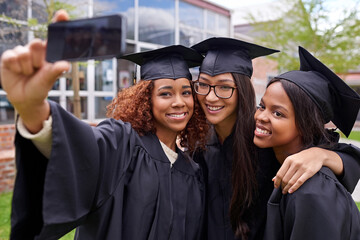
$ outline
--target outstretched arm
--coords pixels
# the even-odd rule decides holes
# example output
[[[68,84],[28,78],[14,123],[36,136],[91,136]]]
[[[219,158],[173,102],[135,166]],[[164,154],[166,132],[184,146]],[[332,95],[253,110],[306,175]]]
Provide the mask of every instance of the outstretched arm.
[[[46,43],[40,39],[35,39],[25,46],[18,46],[13,49],[5,51],[1,58],[1,76],[2,86],[7,94],[7,97],[21,117],[26,128],[32,133],[36,133],[42,129],[42,124],[44,120],[48,119],[50,112],[50,108],[46,98],[54,83],[61,74],[69,69],[69,62],[61,61],[54,63],[49,63],[45,61],[46,49]],[[57,21],[64,20],[68,18],[65,11],[59,11],[53,20]]]

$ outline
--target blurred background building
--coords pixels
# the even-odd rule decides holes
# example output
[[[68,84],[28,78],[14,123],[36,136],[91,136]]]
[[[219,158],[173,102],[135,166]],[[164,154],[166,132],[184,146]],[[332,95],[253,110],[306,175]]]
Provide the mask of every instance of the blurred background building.
[[[189,46],[207,38],[215,36],[232,36],[231,11],[206,1],[196,0],[71,0],[56,1],[76,6],[75,18],[82,18],[120,13],[127,17],[127,26],[126,53],[130,53],[155,49],[166,45],[179,44]],[[110,59],[105,61],[90,61],[79,64],[79,70],[81,109],[81,118],[93,122],[97,122],[105,117],[105,108],[120,89],[132,86],[135,77],[135,65],[125,60]],[[47,7],[44,0],[0,0],[0,14],[4,14],[0,19],[0,55],[7,49],[20,45],[24,45],[34,37],[34,32],[28,30],[28,19],[36,19],[40,24],[47,21]],[[73,102],[72,79],[68,75],[58,80],[49,94],[49,98],[57,102],[68,111],[73,112]],[[14,112],[7,100],[5,92],[0,87],[0,124],[14,123]]]

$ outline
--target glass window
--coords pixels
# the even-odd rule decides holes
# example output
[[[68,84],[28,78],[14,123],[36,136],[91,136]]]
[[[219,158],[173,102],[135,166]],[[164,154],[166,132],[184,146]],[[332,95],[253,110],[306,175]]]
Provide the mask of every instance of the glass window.
[[[15,112],[13,107],[10,103],[5,95],[0,95],[0,124],[10,124],[14,123],[15,116]]]
[[[133,80],[135,79],[135,64],[130,61],[121,59],[120,58],[117,62],[118,66],[118,85],[117,83],[118,90],[120,90],[124,88],[128,88],[128,87],[133,85],[134,84]],[[127,44],[126,53],[127,54],[136,52],[135,51],[135,46],[132,44]]]
[[[53,101],[59,104],[60,102],[60,97],[56,96],[49,96],[48,99]]]
[[[110,104],[112,100],[112,97],[95,97],[95,118],[97,119],[106,118],[106,106]]]
[[[79,76],[80,90],[87,90],[87,62],[78,62],[78,66],[79,72],[78,70]],[[73,88],[72,83],[72,79],[73,78],[70,77],[66,78],[66,90],[72,90]]]
[[[204,27],[204,10],[200,8],[190,4],[180,1],[179,6],[179,11],[180,23],[183,24],[193,27],[203,29]]]
[[[218,27],[219,25],[218,32],[216,32],[220,35],[227,36],[229,35],[230,25],[230,19],[228,17],[221,15],[219,15],[219,22]]]
[[[127,17],[127,34],[126,38],[129,39],[134,39],[134,28],[135,30],[134,23],[135,14],[134,9],[134,0],[116,0],[118,1],[110,0],[95,0],[93,1],[94,5],[94,16],[99,16],[112,14],[116,13],[120,13]]]
[[[169,45],[174,44],[175,40],[175,0],[139,0],[139,40],[145,42],[163,45]]]
[[[80,97],[80,101],[81,115],[81,119],[87,119],[88,117],[88,113],[87,108],[88,110],[87,103],[87,97],[82,97],[84,96]],[[68,112],[74,113],[74,100],[73,96],[66,98],[66,108]]]
[[[184,28],[180,28],[180,44],[181,44],[188,47],[193,45],[203,40],[203,35],[200,31]]]
[[[114,76],[112,59],[108,59],[110,60],[99,61],[101,62],[96,62],[95,67],[95,90],[98,91],[113,91],[113,86]]]
[[[18,20],[22,20],[26,21],[27,19],[27,10],[28,4],[27,6],[27,1],[21,0],[10,0],[12,1],[7,0],[5,1],[1,1],[0,4],[0,15],[3,14],[8,17],[13,18]]]
[[[212,30],[216,29],[216,20],[217,14],[211,11],[207,11],[207,19],[206,17],[207,21],[206,28],[208,30]]]
[[[51,91],[52,90],[59,90],[60,88],[60,78],[58,79],[57,80],[52,87]]]

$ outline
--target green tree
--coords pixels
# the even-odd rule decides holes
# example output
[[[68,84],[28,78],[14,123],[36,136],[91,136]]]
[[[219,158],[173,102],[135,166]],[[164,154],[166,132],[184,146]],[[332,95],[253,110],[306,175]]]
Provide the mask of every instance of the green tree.
[[[75,17],[74,12],[76,10],[76,6],[70,4],[63,0],[64,1],[58,0],[43,0],[43,2],[45,6],[44,12],[42,13],[46,14],[46,17],[47,21],[44,23],[39,23],[38,19],[34,18],[32,18],[28,19],[28,25],[30,29],[34,31],[34,37],[39,38],[45,39],[47,35],[47,27],[51,22],[54,15],[56,11],[62,9],[66,10],[69,14],[71,19]]]
[[[249,18],[255,32],[258,37],[254,40],[261,44],[281,50],[281,53],[270,56],[279,62],[279,71],[298,69],[298,64],[297,46],[302,46],[311,52],[333,70],[338,73],[346,73],[350,70],[356,70],[360,65],[360,24],[358,2],[354,8],[343,10],[341,16],[336,19],[327,5],[325,0],[284,0],[281,6],[289,6],[287,11],[283,12],[282,16],[276,20],[265,22],[257,22],[258,16],[249,13]],[[278,12],[282,9],[274,9]]]

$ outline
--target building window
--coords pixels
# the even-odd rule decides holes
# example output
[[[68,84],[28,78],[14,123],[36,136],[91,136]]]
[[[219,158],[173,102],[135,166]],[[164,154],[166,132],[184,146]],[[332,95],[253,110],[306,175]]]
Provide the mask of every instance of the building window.
[[[81,117],[81,119],[87,119],[88,117],[88,113],[87,108],[88,110],[88,104],[87,97],[83,96],[81,96],[80,99]],[[70,96],[66,98],[66,108],[68,112],[74,113],[74,97],[72,96]]]
[[[139,41],[163,45],[170,45],[175,43],[175,0],[139,0]]]
[[[94,10],[94,16],[101,16],[113,14],[120,13],[126,17],[127,25],[127,34],[126,38],[129,39],[134,39],[134,31],[135,27],[134,22],[135,17],[134,4],[134,0],[108,1],[110,0],[93,0]]]
[[[110,96],[108,97],[95,97],[95,118],[98,119],[106,118],[106,107],[111,103],[112,99],[112,97]]]
[[[110,92],[113,91],[113,81],[115,81],[114,76],[113,62],[112,59],[108,59],[110,60],[106,60],[99,62],[98,61],[95,65],[95,91],[106,91]]]
[[[133,62],[126,60],[120,59],[117,61],[118,67],[117,66],[118,72],[118,80],[117,84],[118,90],[132,86],[134,83],[134,79],[136,78],[135,73],[135,65]],[[135,51],[135,46],[132,44],[127,44],[126,52],[127,54],[134,53]]]

